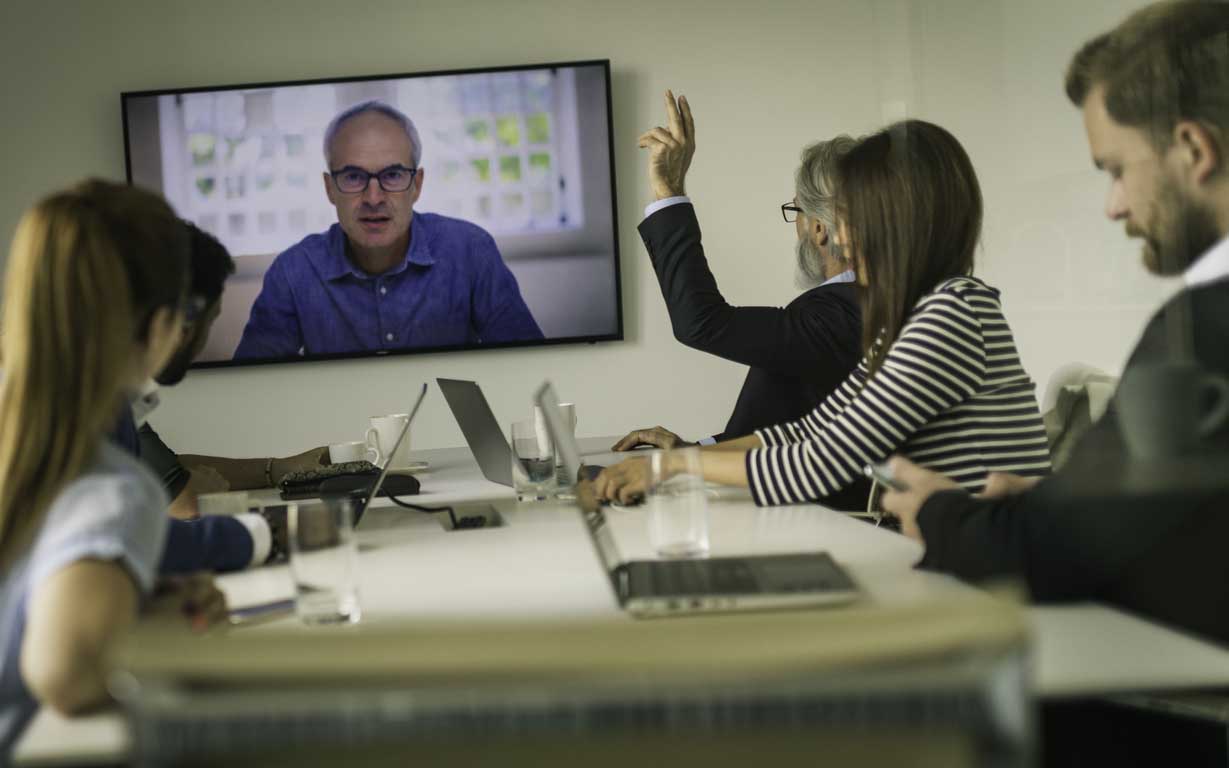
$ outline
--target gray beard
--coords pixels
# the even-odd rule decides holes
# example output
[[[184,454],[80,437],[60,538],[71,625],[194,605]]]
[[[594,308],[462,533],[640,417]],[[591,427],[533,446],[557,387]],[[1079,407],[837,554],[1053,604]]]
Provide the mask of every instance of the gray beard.
[[[796,244],[796,258],[794,268],[794,284],[797,289],[803,291],[813,288],[821,284],[827,279],[824,274],[822,260],[822,255],[818,247],[813,245],[808,238],[800,238]]]

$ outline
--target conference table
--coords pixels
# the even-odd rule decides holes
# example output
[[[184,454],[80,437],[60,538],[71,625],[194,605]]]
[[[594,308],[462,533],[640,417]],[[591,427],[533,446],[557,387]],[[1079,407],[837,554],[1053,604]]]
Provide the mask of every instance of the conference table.
[[[453,506],[459,516],[478,514],[499,520],[499,526],[450,531],[439,515],[393,507],[385,498],[374,501],[358,527],[359,581],[363,625],[419,619],[545,620],[623,617],[575,501],[517,502],[511,489],[484,479],[468,448],[415,451],[413,459],[427,462],[416,503],[427,507]],[[1088,603],[1028,608],[1032,637],[1031,690],[1042,699],[1196,690],[1229,686],[1229,650],[1105,605]],[[817,550],[828,551],[859,585],[867,601],[886,606],[922,603],[969,594],[978,589],[947,576],[913,568],[922,553],[921,545],[899,534],[815,504],[757,508],[745,489],[715,488],[709,490],[710,544],[712,555],[764,554]],[[15,764],[39,765],[122,761],[132,746],[125,720],[116,709],[69,720],[45,710],[34,721],[14,751]],[[289,570],[284,564],[225,575],[217,580],[233,608],[285,599],[294,593]],[[643,508],[611,507],[606,515],[623,559],[654,558]],[[627,455],[607,453],[615,438],[589,438],[579,441],[587,462],[600,465],[621,461]],[[261,632],[268,628],[328,632],[333,628],[306,628],[290,615],[233,632]],[[253,501],[276,501],[275,491],[254,491]]]

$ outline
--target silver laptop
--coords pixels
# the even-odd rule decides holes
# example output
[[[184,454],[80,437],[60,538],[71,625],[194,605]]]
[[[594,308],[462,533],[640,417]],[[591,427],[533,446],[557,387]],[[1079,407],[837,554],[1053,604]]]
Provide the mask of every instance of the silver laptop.
[[[849,603],[861,596],[858,587],[827,553],[819,552],[680,560],[622,560],[602,509],[591,490],[581,486],[577,494],[581,513],[599,558],[607,571],[619,606],[638,617],[681,615],[703,612],[795,608]],[[535,392],[535,403],[542,409],[547,427],[570,475],[577,478],[583,469],[577,444],[564,423],[552,385],[547,381]]]
[[[479,386],[471,381],[437,378],[437,382],[483,474],[489,481],[508,486],[512,486],[511,449],[500,426]]]

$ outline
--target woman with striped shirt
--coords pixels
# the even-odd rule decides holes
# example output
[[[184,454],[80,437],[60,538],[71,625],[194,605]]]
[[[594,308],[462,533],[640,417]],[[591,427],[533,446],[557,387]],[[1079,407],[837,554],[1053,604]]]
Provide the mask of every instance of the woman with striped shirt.
[[[996,290],[971,275],[982,219],[982,197],[972,164],[958,141],[942,127],[911,119],[862,138],[836,166],[839,241],[853,257],[863,308],[863,362],[832,395],[804,418],[706,448],[701,455],[707,480],[749,487],[757,504],[780,504],[823,499],[858,479],[863,466],[899,453],[957,480],[971,492],[981,491],[990,472],[1003,471],[1032,477],[1049,472],[1049,451],[1031,380],[1023,369]],[[601,497],[628,501],[644,492],[647,463],[635,459],[610,468],[597,479],[597,491]]]

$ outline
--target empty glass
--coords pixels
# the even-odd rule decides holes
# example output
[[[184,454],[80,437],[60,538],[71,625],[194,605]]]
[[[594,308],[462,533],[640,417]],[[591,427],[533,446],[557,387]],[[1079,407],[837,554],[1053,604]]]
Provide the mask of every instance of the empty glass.
[[[357,586],[357,547],[353,530],[354,502],[349,498],[330,498],[289,504],[287,509],[290,568],[296,589],[296,614],[307,624],[358,623],[361,614]]]
[[[645,495],[645,503],[648,520],[650,543],[659,556],[669,558],[706,556],[709,550],[707,497],[702,473],[700,451],[697,446],[657,451],[648,457],[649,471]]]
[[[533,419],[515,422],[511,426],[511,445],[513,486],[519,501],[542,500],[552,498],[557,488],[554,444],[544,426]]]

